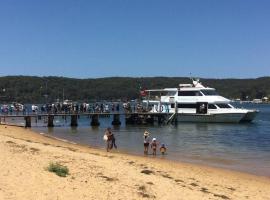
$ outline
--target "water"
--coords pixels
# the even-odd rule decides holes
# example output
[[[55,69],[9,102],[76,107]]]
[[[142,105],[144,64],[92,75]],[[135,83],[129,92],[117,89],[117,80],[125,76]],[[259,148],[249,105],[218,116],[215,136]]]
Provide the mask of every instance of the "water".
[[[188,123],[180,123],[176,126],[171,125],[165,126],[134,126],[122,124],[120,127],[111,127],[116,137],[119,150],[130,154],[143,155],[143,131],[148,130],[151,134],[151,138],[156,137],[160,143],[165,143],[168,148],[168,154],[164,156],[158,154],[157,157],[167,159],[187,162],[219,167],[251,173],[270,177],[270,105],[256,104],[248,104],[243,107],[261,110],[253,123],[234,124]],[[84,144],[100,148],[105,148],[105,144],[103,140],[104,131],[106,127],[110,126],[112,119],[104,118],[100,119],[101,125],[97,128],[93,128],[89,125],[91,120],[85,116],[79,119],[79,126],[76,128],[69,128],[70,118],[66,122],[61,117],[55,118],[55,124],[58,126],[53,128],[39,127],[44,124],[42,121],[37,123],[38,127],[33,127],[33,129],[39,132],[43,132],[56,137],[69,140],[80,144]]]

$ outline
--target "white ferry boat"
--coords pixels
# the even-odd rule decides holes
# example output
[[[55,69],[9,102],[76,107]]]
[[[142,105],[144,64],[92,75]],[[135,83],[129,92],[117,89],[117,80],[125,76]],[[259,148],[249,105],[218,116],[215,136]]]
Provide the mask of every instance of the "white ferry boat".
[[[215,89],[208,87],[204,87],[198,80],[192,80],[192,84],[180,84],[178,88],[169,88],[153,90],[145,90],[147,96],[143,103],[146,104],[149,109],[149,112],[156,113],[166,113],[171,114],[169,120],[177,117],[177,121],[182,122],[220,122],[229,123],[250,122],[253,120],[258,112],[257,110],[251,110],[240,108],[236,108],[231,104],[231,100],[218,95]],[[158,94],[157,96],[153,96],[153,94]]]

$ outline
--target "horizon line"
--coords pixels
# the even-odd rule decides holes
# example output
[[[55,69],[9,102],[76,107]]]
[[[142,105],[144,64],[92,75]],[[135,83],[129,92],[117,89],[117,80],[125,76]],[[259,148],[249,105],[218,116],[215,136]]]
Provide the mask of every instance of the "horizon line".
[[[46,78],[53,78],[51,77],[60,78],[79,79],[83,80],[90,79],[95,79],[114,78],[191,78],[210,79],[255,79],[266,78],[270,78],[270,76],[266,76],[250,77],[221,77],[217,78],[213,77],[208,77],[190,76],[112,76],[94,77],[73,77],[57,75],[0,75],[0,78],[9,77],[27,77]]]

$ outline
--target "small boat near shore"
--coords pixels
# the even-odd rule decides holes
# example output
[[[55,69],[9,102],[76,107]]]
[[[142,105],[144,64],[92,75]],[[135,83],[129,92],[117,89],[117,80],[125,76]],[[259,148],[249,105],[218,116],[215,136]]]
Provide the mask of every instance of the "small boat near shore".
[[[179,88],[170,88],[149,90],[145,90],[147,98],[142,102],[148,106],[149,112],[154,113],[166,113],[170,114],[168,121],[175,119],[179,122],[214,122],[229,123],[250,122],[254,119],[259,111],[257,110],[252,110],[234,107],[231,103],[231,100],[219,95],[214,88],[207,87],[203,86],[199,79],[193,80],[192,78],[192,84],[179,84]],[[160,94],[155,96],[152,94]]]

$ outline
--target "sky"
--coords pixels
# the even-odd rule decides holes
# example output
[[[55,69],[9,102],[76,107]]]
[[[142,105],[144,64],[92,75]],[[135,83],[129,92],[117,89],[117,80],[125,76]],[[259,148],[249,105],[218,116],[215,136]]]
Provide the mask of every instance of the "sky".
[[[79,78],[93,78],[117,76],[136,77],[149,77],[158,76],[181,77],[193,76],[205,78],[253,78],[270,75],[270,0],[264,0],[45,0],[0,0],[0,76],[13,75],[54,76],[61,76]]]

